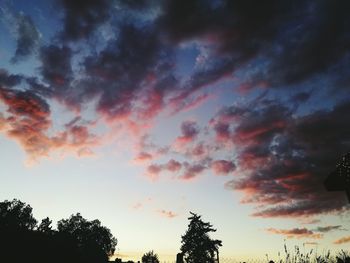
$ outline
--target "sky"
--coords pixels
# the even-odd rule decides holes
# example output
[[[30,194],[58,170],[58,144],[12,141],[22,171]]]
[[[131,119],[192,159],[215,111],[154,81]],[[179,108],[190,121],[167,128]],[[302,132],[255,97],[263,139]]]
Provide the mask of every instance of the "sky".
[[[31,205],[38,221],[48,216],[55,222],[79,211],[86,219],[99,219],[118,240],[116,256],[126,259],[139,259],[142,254],[152,249],[164,260],[174,259],[181,246],[181,237],[186,231],[190,211],[200,214],[204,221],[210,221],[217,230],[211,237],[224,241],[219,254],[224,258],[240,259],[274,257],[283,250],[283,244],[303,246],[307,249],[338,251],[349,247],[349,203],[344,192],[328,192],[322,183],[340,158],[350,150],[350,32],[349,1],[324,1],[150,0],[32,0],[0,0],[0,196],[0,200],[17,198]]]

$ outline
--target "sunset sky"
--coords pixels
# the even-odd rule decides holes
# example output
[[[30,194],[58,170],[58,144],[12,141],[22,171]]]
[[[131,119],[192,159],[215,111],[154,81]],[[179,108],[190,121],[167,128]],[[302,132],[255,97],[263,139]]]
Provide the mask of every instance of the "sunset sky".
[[[221,257],[239,259],[274,257],[283,250],[284,239],[288,246],[301,245],[308,249],[348,249],[350,244],[350,206],[344,192],[326,192],[323,182],[342,155],[350,151],[350,1],[308,1],[164,0],[0,0],[0,201],[16,198],[31,205],[38,221],[47,216],[55,222],[79,211],[87,219],[98,219],[109,228],[118,240],[116,253],[124,258],[137,259],[152,248],[164,260],[174,259],[181,245],[181,237],[186,231],[190,211],[200,214],[218,230],[212,237],[222,240]]]

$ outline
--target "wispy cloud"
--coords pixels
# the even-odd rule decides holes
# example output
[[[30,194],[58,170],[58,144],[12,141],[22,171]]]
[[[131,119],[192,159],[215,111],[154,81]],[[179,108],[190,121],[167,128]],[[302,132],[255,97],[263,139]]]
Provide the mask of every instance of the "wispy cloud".
[[[179,215],[174,212],[169,210],[158,210],[157,212],[163,217],[169,218],[170,219],[178,216]]]
[[[282,229],[268,228],[266,231],[273,234],[277,234],[286,236],[286,238],[305,238],[320,239],[324,236],[323,235],[318,233],[314,233],[314,232],[305,228],[284,229]]]
[[[338,245],[348,243],[350,242],[350,236],[345,236],[347,237],[343,237],[334,241],[333,243]]]

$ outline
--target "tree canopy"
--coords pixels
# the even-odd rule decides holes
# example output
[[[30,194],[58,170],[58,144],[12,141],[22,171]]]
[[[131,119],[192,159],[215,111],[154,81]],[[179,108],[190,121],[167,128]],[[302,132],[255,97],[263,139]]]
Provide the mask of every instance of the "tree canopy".
[[[6,200],[0,203],[0,227],[8,229],[23,229],[32,230],[36,227],[37,221],[33,216],[32,211],[32,207],[16,199],[14,199],[11,201]]]
[[[142,256],[142,260],[141,258],[142,263],[159,263],[159,259],[157,254],[152,250],[153,251],[150,251],[146,253]]]
[[[40,224],[37,224],[37,220],[33,217],[32,208],[28,205],[16,199],[10,201],[6,200],[0,203],[0,262],[8,262],[17,263],[25,261],[29,262],[44,263],[50,262],[55,263],[99,263],[108,262],[108,258],[113,254],[117,241],[108,228],[102,226],[99,220],[88,221],[78,213],[67,219],[63,219],[58,222],[58,230],[52,229],[52,222],[48,217],[43,219]]]
[[[60,220],[57,224],[58,232],[70,235],[77,241],[78,247],[82,250],[84,250],[87,260],[91,261],[91,257],[99,257],[103,260],[107,261],[109,256],[113,255],[115,248],[117,244],[117,239],[113,237],[109,229],[101,225],[100,221],[96,219],[96,220],[89,221],[84,218],[78,213],[72,216],[68,219],[64,219]]]
[[[190,212],[191,216],[188,218],[190,221],[188,228],[186,232],[182,237],[182,245],[180,249],[184,256],[185,262],[190,263],[199,263],[197,262],[206,263],[211,263],[216,262],[216,258],[218,257],[218,251],[220,246],[222,246],[222,241],[218,240],[211,239],[209,235],[210,232],[217,232],[209,222],[203,222],[200,215]]]

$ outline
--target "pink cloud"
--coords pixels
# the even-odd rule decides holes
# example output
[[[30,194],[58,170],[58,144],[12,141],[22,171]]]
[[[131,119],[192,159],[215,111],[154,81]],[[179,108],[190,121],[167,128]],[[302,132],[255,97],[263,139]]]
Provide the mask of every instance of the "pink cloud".
[[[173,212],[174,211],[162,210],[158,210],[158,213],[162,216],[167,218],[171,218],[170,219],[178,216],[179,215]]]
[[[147,152],[140,152],[134,159],[134,161],[138,162],[136,163],[141,163],[152,160],[153,159],[153,155]]]
[[[236,167],[234,163],[232,161],[222,160],[216,160],[211,163],[211,168],[215,174],[220,175],[226,175],[234,171]]]
[[[179,162],[173,159],[169,160],[167,164],[165,166],[166,169],[171,172],[175,172],[179,171],[182,167],[182,164]]]
[[[162,170],[162,166],[154,164],[152,164],[147,167],[147,169],[146,176],[152,180],[153,181],[157,181],[155,180],[159,179],[159,174]]]
[[[199,128],[196,122],[194,121],[183,121],[181,125],[181,131],[182,135],[178,136],[175,140],[174,144],[174,148],[180,150],[188,144],[194,142],[197,137],[199,133]]]
[[[191,164],[185,163],[185,169],[183,173],[180,177],[177,177],[181,180],[185,180],[186,181],[195,179],[198,176],[207,168],[205,165],[201,164]]]

